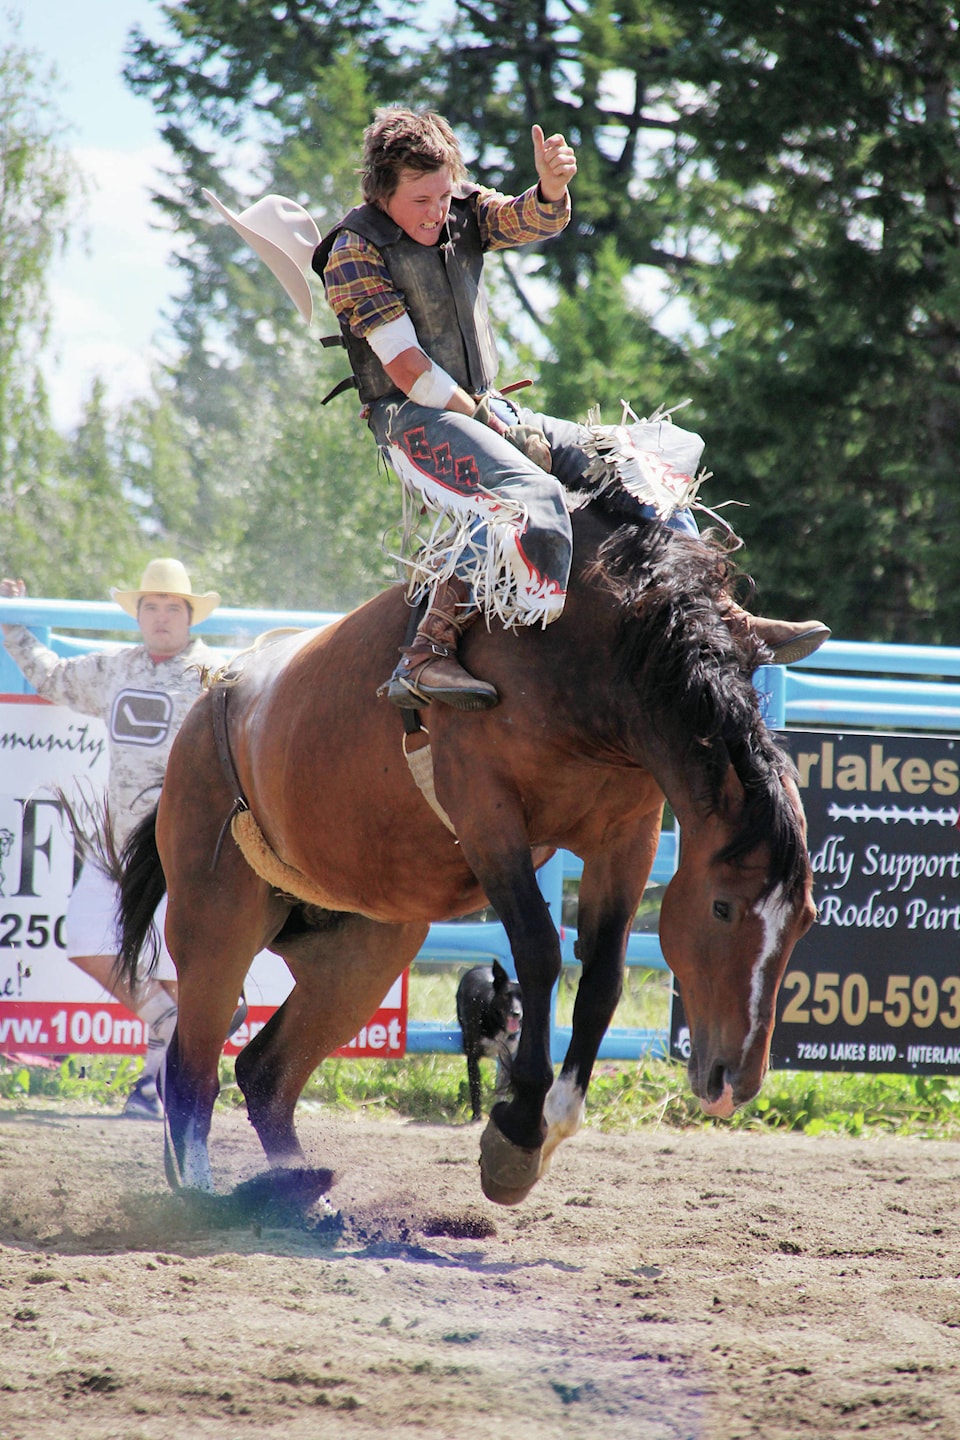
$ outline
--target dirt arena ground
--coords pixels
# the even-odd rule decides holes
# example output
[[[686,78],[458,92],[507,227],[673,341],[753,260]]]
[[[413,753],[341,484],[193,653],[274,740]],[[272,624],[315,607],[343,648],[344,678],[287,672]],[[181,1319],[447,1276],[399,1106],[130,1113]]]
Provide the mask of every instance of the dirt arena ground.
[[[217,1113],[212,1150],[219,1195],[199,1200],[169,1194],[162,1173],[160,1128],[74,1102],[0,1104],[0,1437],[4,1440],[178,1440],[272,1435],[485,1440],[499,1432],[534,1440],[731,1440],[858,1436],[887,1440],[926,1434],[960,1439],[960,1144],[731,1133],[720,1128],[611,1137],[587,1129],[558,1152],[552,1171],[523,1206],[505,1211],[483,1200],[477,1180],[478,1127],[433,1127],[303,1112],[300,1125],[311,1166],[277,1186],[265,1181],[259,1149],[243,1113]],[[318,1200],[330,1170],[333,1223]]]

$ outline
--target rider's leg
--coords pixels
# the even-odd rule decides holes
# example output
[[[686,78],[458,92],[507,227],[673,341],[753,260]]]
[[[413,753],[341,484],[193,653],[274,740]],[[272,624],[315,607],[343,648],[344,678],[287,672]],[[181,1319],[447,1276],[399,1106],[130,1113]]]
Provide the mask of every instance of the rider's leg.
[[[753,615],[728,598],[721,613],[732,629],[743,628],[760,640],[770,653],[768,663],[782,665],[793,664],[815,652],[831,635],[831,630],[820,621],[789,622]]]
[[[752,633],[770,652],[769,664],[792,664],[815,652],[831,635],[830,629],[818,620],[790,622],[753,615],[728,598],[723,609],[724,617],[733,628],[739,627]],[[518,419],[543,430],[551,449],[552,471],[563,483],[576,485],[582,476],[586,456],[582,445],[590,437],[587,427],[525,410],[518,410]],[[669,527],[693,535],[699,534],[690,510],[678,510],[668,523]],[[649,507],[644,507],[653,519],[655,512]]]
[[[403,656],[386,689],[393,703],[414,708],[433,699],[464,709],[482,709],[498,702],[495,687],[473,677],[460,666],[456,652],[460,634],[481,613],[509,624],[547,624],[562,612],[572,553],[572,530],[559,483],[496,431],[469,417],[408,402],[385,401],[373,406],[369,422],[388,460],[414,499],[450,522],[438,541],[424,547],[418,557],[418,583],[429,591],[431,603],[413,644]]]
[[[412,645],[401,650],[401,659],[386,687],[387,699],[401,708],[415,709],[436,700],[467,711],[490,708],[498,703],[498,693],[493,685],[470,675],[459,662],[456,654],[460,637],[479,615],[479,609],[472,601],[469,586],[455,574],[439,584],[431,598],[428,610],[418,627]]]

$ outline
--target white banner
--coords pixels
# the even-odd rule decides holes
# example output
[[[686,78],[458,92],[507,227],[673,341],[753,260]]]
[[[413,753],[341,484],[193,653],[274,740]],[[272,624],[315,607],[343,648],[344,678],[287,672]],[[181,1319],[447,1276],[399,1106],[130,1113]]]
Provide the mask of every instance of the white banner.
[[[66,957],[65,911],[81,861],[59,791],[79,808],[79,818],[104,795],[108,770],[106,729],[102,722],[31,696],[0,696],[0,1052],[140,1054],[146,1042],[142,1024]],[[265,950],[255,957],[244,987],[250,1013],[247,1021],[225,1049],[235,1055],[289,994],[293,981],[283,959]],[[377,1014],[341,1054],[395,1059],[406,1053],[406,976],[396,982]]]

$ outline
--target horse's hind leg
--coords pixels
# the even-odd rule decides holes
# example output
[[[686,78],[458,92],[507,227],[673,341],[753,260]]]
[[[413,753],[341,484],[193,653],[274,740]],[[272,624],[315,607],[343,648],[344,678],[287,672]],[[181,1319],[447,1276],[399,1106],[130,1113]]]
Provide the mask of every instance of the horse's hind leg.
[[[165,1060],[163,1094],[167,1123],[166,1169],[170,1185],[206,1190],[213,1189],[207,1147],[213,1107],[219,1090],[219,1061],[239,995],[252,959],[282,914],[272,914],[278,903],[238,856],[242,885],[229,885],[227,875],[233,856],[218,871],[218,902],[228,901],[228,913],[219,904],[204,912],[186,895],[172,896],[168,906],[167,929],[168,946],[178,968],[178,1023]]]
[[[167,1121],[166,1168],[170,1184],[202,1189],[212,1188],[207,1145],[213,1106],[219,1089],[219,1060],[245,976],[254,955],[280,927],[289,908],[253,873],[229,835],[212,867],[221,824],[230,811],[231,796],[221,774],[205,699],[201,699],[188,715],[174,745],[157,815],[157,847],[167,881],[168,901],[165,929],[168,947],[178,971],[178,1023],[166,1058],[163,1093]]]
[[[332,1051],[352,1039],[374,1013],[395,979],[414,958],[429,929],[424,923],[382,924],[355,914],[329,916],[320,928],[285,939],[282,933],[271,947],[283,956],[297,982],[284,1003],[244,1049],[236,1061],[236,1079],[247,1101],[248,1113],[272,1166],[298,1165],[305,1159],[294,1126],[295,1105],[312,1071]]]
[[[181,972],[177,1026],[166,1054],[163,1073],[163,1096],[166,1119],[165,1168],[171,1188],[214,1189],[207,1147],[214,1103],[219,1092],[219,1063],[232,1012],[254,952],[238,948],[228,956],[209,952],[210,973],[191,958]],[[215,976],[216,987],[227,982],[232,999],[227,1002],[210,988],[210,980]]]

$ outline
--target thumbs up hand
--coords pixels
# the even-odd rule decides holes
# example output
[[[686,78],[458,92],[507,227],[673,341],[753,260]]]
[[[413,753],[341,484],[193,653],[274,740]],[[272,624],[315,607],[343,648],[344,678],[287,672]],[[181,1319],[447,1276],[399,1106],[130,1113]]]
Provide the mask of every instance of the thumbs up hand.
[[[569,182],[577,171],[575,152],[562,135],[557,133],[545,139],[543,130],[538,124],[534,124],[531,131],[534,150],[534,157],[541,194],[546,201],[555,202],[563,198]]]

